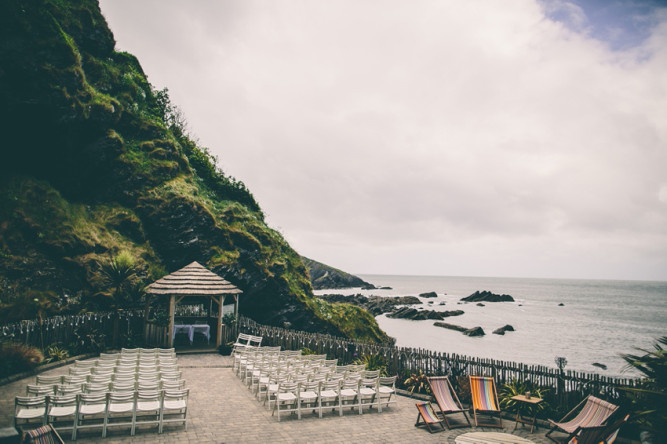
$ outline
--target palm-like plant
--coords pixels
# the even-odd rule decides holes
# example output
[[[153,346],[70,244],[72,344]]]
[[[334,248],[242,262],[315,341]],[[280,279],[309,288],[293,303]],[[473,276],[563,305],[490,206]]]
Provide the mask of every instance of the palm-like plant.
[[[106,284],[113,288],[113,297],[117,304],[122,301],[122,294],[124,288],[136,274],[136,262],[133,256],[128,251],[123,251],[115,256],[111,257],[109,261],[100,264],[102,276]]]
[[[644,355],[627,354],[621,356],[628,364],[628,368],[635,369],[642,373],[643,377],[639,386],[623,389],[630,394],[632,404],[634,409],[633,416],[636,422],[652,431],[656,436],[656,442],[667,442],[667,350],[662,346],[667,346],[667,336],[658,339],[653,350],[638,349]]]

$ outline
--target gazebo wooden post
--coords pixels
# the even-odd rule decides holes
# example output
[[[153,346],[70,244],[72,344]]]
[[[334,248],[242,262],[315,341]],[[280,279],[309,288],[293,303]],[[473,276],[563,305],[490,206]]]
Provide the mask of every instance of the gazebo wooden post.
[[[170,297],[169,308],[169,325],[167,333],[168,337],[168,348],[173,348],[173,336],[175,312],[175,295],[171,293]]]
[[[238,319],[238,310],[239,306],[238,295],[234,294],[236,295],[233,295],[234,299],[234,305],[235,303],[234,312],[235,321],[234,325],[235,329],[234,336],[238,335],[239,330]]]
[[[222,343],[222,324],[223,310],[225,298],[225,295],[220,295],[217,301],[218,301],[219,306],[218,321],[218,325],[216,337],[216,347],[220,347]]]

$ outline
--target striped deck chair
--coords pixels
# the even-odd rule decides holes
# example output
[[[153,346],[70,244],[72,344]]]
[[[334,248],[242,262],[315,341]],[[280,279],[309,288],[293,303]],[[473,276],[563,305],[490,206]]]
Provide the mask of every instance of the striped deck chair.
[[[585,427],[580,430],[577,435],[570,440],[567,444],[610,444],[614,443],[620,431],[620,429],[627,421],[630,415],[626,415],[625,417],[607,426],[603,426]]]
[[[475,426],[482,427],[494,427],[503,428],[502,419],[494,379],[490,377],[469,376]],[[494,422],[480,423],[478,419],[478,414],[483,414],[491,417],[498,416],[499,423]]]
[[[441,426],[442,431],[446,430],[443,424],[443,420],[440,419],[433,409],[431,402],[420,402],[416,404],[418,412],[417,420],[414,427],[420,426],[420,420],[423,420],[423,422],[427,427],[430,433],[433,433],[434,431],[430,426],[437,424]]]
[[[451,425],[447,418],[447,415],[457,413],[462,413],[467,422],[468,427],[472,426],[467,415],[464,410],[458,397],[453,389],[448,377],[444,376],[442,377],[427,377],[428,382],[434,399],[438,406],[442,417],[445,423],[449,429],[461,427],[465,427],[467,425],[463,423]]]
[[[594,427],[603,425],[618,408],[617,406],[591,395],[589,395],[563,418],[561,421],[557,422],[550,420],[551,428],[545,435],[554,441],[549,435],[557,430],[568,434],[568,440],[574,438],[582,428],[589,427]],[[584,405],[579,412],[574,418],[568,420],[572,415],[583,403]]]

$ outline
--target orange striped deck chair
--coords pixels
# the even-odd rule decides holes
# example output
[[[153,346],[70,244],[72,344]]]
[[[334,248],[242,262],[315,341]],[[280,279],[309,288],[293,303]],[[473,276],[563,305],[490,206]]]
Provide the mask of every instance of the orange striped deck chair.
[[[434,430],[430,427],[436,424],[440,425],[441,429],[436,431],[444,431],[445,429],[442,423],[444,421],[440,419],[433,409],[431,402],[420,402],[416,404],[418,412],[417,420],[414,427],[420,426],[420,420],[423,420],[423,422],[427,427],[430,433],[434,433]]]
[[[546,436],[553,440],[549,435],[557,430],[568,434],[568,440],[572,439],[579,433],[582,428],[602,426],[619,407],[591,395],[589,395],[560,421],[556,422],[550,419],[551,428]],[[571,419],[568,420],[579,408],[583,404],[584,404],[578,414]]]
[[[448,377],[444,376],[438,377],[427,377],[433,398],[438,406],[440,415],[449,429],[461,427],[472,426],[467,415],[464,410],[460,401],[454,390]],[[457,413],[462,413],[467,423],[451,424],[448,420],[447,415],[454,414]]]
[[[474,419],[476,426],[487,427],[494,427],[503,428],[502,419],[494,379],[490,377],[469,376]],[[478,416],[481,414],[486,415],[492,418],[498,416],[498,422],[492,422],[480,423]]]

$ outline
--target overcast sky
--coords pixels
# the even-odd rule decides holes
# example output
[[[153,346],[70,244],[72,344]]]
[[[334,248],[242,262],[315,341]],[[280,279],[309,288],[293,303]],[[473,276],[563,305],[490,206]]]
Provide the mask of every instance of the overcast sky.
[[[264,210],[268,220],[301,254],[353,273],[667,280],[667,11],[656,1],[436,0],[299,0],[232,1],[102,0],[100,4],[121,49],[136,54],[154,87],[169,89],[172,101],[184,111],[191,133],[217,156],[224,172],[245,182]]]

